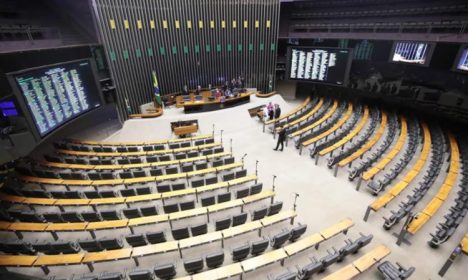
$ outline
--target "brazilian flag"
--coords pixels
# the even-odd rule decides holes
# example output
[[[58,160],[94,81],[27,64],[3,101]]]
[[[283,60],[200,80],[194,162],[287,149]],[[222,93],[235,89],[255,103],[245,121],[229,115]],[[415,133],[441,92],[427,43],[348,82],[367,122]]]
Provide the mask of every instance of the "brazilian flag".
[[[152,71],[152,75],[154,91],[154,95],[155,105],[159,105],[159,107],[161,107],[163,106],[160,94],[160,90],[158,85],[158,81],[156,76],[156,72],[154,71]]]

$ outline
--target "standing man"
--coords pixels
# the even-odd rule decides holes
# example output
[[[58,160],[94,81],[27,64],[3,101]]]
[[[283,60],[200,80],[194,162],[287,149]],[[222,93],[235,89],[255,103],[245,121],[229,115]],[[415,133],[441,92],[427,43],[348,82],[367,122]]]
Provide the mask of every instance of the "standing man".
[[[278,138],[276,148],[274,149],[276,152],[281,144],[281,148],[280,151],[283,151],[285,138],[286,138],[286,129],[281,127],[282,128],[278,128]]]
[[[274,118],[277,119],[279,118],[281,114],[281,110],[279,104],[275,104],[275,107]]]

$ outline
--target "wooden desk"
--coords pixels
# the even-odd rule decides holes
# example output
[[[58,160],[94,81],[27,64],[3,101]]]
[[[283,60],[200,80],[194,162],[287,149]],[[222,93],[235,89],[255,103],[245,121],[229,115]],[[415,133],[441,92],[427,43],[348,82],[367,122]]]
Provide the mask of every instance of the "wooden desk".
[[[322,278],[322,280],[346,280],[351,279],[360,274],[359,270],[351,264],[350,264],[325,277],[326,278]]]
[[[15,255],[0,255],[0,266],[32,266],[38,257],[38,256]]]
[[[114,260],[129,258],[131,258],[130,257],[132,253],[132,248],[122,248],[124,249],[119,249],[106,251],[98,252],[93,252],[85,254],[85,255],[82,262],[85,263],[97,262],[101,261]]]
[[[201,245],[208,243],[219,241],[224,237],[222,237],[222,233],[219,231],[215,231],[217,232],[210,232],[206,234],[201,235],[183,239],[179,240],[179,245],[181,249],[185,249]]]
[[[13,231],[44,231],[48,226],[48,224],[46,223],[39,223],[19,222],[12,222],[8,228],[8,230]]]
[[[230,98],[226,98],[224,102],[217,100],[210,101],[206,99],[199,101],[192,101],[184,102],[183,105],[184,109],[184,113],[188,113],[205,112],[222,109],[232,107],[250,102],[250,95],[253,93],[243,93],[238,96]]]
[[[128,226],[136,226],[148,224],[155,224],[169,221],[169,214],[160,214],[158,215],[150,216],[135,218],[129,219]]]
[[[127,219],[122,219],[120,220],[105,221],[95,222],[89,222],[87,228],[85,229],[90,230],[96,230],[105,229],[120,228],[127,227],[129,220]]]
[[[225,239],[234,237],[238,235],[242,234],[256,230],[262,229],[262,225],[261,221],[257,220],[249,223],[246,223],[242,225],[231,227],[222,231],[223,236]]]
[[[243,267],[244,272],[248,272],[276,262],[279,261],[283,260],[288,257],[284,249],[280,249],[274,250],[259,256],[254,257],[243,261],[241,263],[242,269]]]
[[[293,210],[285,210],[287,211],[282,211],[275,215],[269,216],[266,217],[261,220],[262,224],[264,227],[269,226],[282,221],[293,218],[297,216],[297,213]]]
[[[43,255],[39,256],[34,264],[34,266],[51,265],[57,265],[76,264],[81,263],[85,255],[86,254],[80,253],[76,253],[78,254],[73,254],[51,255]]]
[[[379,246],[375,248],[371,251],[367,253],[355,261],[354,260],[353,264],[361,273],[368,269],[372,266],[377,262],[378,262],[385,257],[391,252],[390,249],[383,245],[379,245]]]
[[[293,243],[289,244],[284,247],[285,252],[290,256],[308,249],[317,245],[321,242],[325,240],[320,233],[315,233],[299,240]]]
[[[86,229],[88,225],[88,222],[77,222],[73,223],[51,223],[47,226],[46,231],[82,231]]]
[[[132,257],[138,257],[155,254],[164,253],[178,250],[178,246],[179,242],[177,241],[169,241],[161,243],[143,246],[135,247],[133,249]]]
[[[244,198],[242,198],[243,203],[246,204],[252,203],[260,200],[270,198],[275,196],[275,193],[272,191],[261,191],[263,192],[254,195],[248,196]]]
[[[189,126],[185,126],[175,127],[174,130],[174,134],[178,136],[184,135],[188,135],[194,133],[196,133],[198,130],[198,126],[196,125],[187,125]]]
[[[232,264],[223,266],[193,275],[191,279],[194,280],[212,280],[223,279],[236,276],[242,274],[243,272],[242,267],[240,263],[234,263]]]
[[[344,231],[345,231],[354,225],[354,224],[350,218],[347,218],[332,226],[324,230],[320,231],[320,233],[323,237],[324,239],[328,239]]]

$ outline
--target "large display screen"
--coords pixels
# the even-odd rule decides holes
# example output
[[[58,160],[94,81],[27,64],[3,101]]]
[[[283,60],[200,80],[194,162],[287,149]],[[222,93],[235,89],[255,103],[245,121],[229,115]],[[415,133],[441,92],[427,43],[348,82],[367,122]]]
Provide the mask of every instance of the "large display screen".
[[[30,113],[33,121],[41,137],[46,135],[61,125],[74,118],[101,105],[101,99],[92,68],[88,60],[82,60],[28,70],[11,74],[17,84],[24,102]]]
[[[332,48],[306,47],[291,47],[289,50],[290,57],[289,62],[288,75],[289,79],[306,81],[319,82],[340,85],[346,84],[349,72],[350,63],[352,58],[350,49]]]
[[[464,72],[468,72],[468,45],[462,45],[456,59],[454,67],[454,70],[462,71]]]
[[[431,43],[417,42],[394,42],[393,48],[390,60],[393,62],[399,62],[420,65],[428,65],[433,50],[433,46]]]

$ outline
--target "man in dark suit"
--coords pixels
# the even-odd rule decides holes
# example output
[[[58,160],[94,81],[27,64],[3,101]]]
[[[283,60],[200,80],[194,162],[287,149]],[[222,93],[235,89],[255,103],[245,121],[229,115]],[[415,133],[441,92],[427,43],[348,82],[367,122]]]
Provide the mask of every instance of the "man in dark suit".
[[[279,105],[277,104],[275,104],[274,118],[277,119],[279,118],[281,114],[281,110]]]
[[[276,152],[281,144],[281,148],[280,151],[283,151],[285,138],[286,138],[286,129],[282,128],[279,128],[278,133],[278,138],[276,148],[274,149]]]

